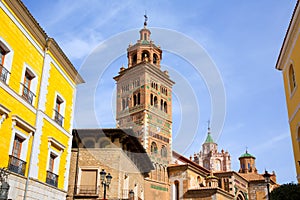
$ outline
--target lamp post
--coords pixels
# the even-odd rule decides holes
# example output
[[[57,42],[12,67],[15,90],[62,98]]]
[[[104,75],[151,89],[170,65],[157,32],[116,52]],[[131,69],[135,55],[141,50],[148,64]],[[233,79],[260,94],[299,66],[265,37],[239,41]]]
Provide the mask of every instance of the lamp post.
[[[108,175],[103,168],[102,171],[100,173],[100,177],[102,185],[104,188],[104,193],[103,197],[104,195],[103,199],[106,200],[106,187],[110,187],[109,186],[111,182],[112,177],[109,172]]]
[[[270,200],[270,187],[269,189],[270,183],[270,176],[271,176],[266,169],[265,172],[263,175],[264,178],[266,183],[267,183],[267,188],[268,196],[268,200]]]
[[[1,184],[0,189],[0,200],[7,200],[8,198],[8,193],[10,186],[7,182],[6,180],[8,176],[8,173],[6,169],[4,168],[0,168],[0,180]]]
[[[134,200],[134,191],[131,189],[129,192],[129,200]]]

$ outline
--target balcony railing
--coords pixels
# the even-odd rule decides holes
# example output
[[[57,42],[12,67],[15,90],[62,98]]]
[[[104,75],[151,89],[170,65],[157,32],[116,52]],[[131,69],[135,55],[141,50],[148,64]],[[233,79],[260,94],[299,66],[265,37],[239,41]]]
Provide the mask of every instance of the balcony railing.
[[[54,119],[61,127],[63,124],[63,120],[64,118],[58,111],[54,110],[55,114]]]
[[[7,78],[10,73],[5,67],[0,64],[0,81],[4,82],[5,84],[7,79]]]
[[[53,172],[47,171],[46,183],[53,186],[57,187],[58,183],[58,175],[54,174]]]
[[[19,174],[24,176],[25,175],[26,163],[26,162],[18,158],[11,155],[10,154],[9,159],[8,170]]]
[[[22,90],[22,96],[25,100],[31,104],[32,104],[33,100],[33,99],[35,96],[35,94],[28,89],[30,88],[28,88],[22,83],[21,82]]]
[[[78,185],[80,186],[76,186],[76,194],[81,195],[98,195],[98,191],[99,193],[97,186],[95,185]]]

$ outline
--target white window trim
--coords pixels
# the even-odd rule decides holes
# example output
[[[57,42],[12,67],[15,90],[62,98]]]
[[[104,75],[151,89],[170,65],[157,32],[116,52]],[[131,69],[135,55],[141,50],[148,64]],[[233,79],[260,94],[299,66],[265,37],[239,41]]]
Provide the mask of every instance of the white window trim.
[[[53,114],[52,119],[56,118],[55,117],[55,111],[54,111],[55,109],[57,97],[58,97],[63,100],[63,101],[60,106],[60,110],[59,114],[63,116],[64,117],[62,125],[63,126],[65,122],[65,113],[66,101],[64,97],[59,93],[57,92],[55,92],[54,104],[52,105],[54,105],[53,108]]]
[[[26,159],[28,150],[28,146],[29,140],[32,135],[33,134],[26,135],[20,131],[14,128],[13,127],[13,132],[10,143],[10,146],[9,151],[11,156],[13,152],[13,150],[14,140],[16,135],[25,141],[22,142],[22,144],[20,158],[22,160],[26,162]]]
[[[35,100],[37,99],[36,97],[37,93],[38,77],[34,70],[26,63],[25,62],[22,70],[22,74],[21,78],[20,83],[24,84],[24,81],[26,69],[28,69],[34,74],[34,78],[31,80],[30,91],[34,93],[35,96],[33,98],[32,105],[35,105]],[[24,87],[20,86],[19,93],[20,96],[22,96],[23,88]]]
[[[6,54],[5,55],[3,66],[10,72],[11,72],[13,58],[14,52],[13,50],[7,42],[0,36],[0,39],[1,41],[10,51]],[[10,73],[8,73],[7,77],[6,84],[8,84],[10,79]]]
[[[291,83],[290,77],[289,70],[290,72],[290,67],[293,66],[293,69],[295,77],[296,77],[295,68],[295,67],[294,63],[291,59],[289,63],[288,61],[288,67],[285,69],[287,69],[286,73],[287,79],[288,88],[290,96],[290,100],[294,95],[295,94],[295,90],[296,92],[298,85],[296,81],[296,85],[293,89],[292,91],[290,85],[291,85],[290,81]]]
[[[59,175],[60,159],[62,151],[58,152],[54,149],[52,148],[51,143],[52,142],[48,142],[48,156],[47,160],[46,171],[50,170],[49,169],[49,167],[50,155],[52,154],[56,156],[56,158],[54,160],[54,165],[53,170],[52,174],[53,173],[57,175]]]
[[[1,104],[0,105],[0,129],[2,125],[2,124],[4,121],[4,120],[8,118],[8,115],[11,111]]]

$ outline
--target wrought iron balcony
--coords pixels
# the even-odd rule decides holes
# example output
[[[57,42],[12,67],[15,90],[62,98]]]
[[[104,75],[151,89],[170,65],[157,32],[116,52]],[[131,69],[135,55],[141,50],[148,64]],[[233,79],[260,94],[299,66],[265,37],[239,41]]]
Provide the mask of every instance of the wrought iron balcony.
[[[55,187],[57,187],[58,183],[58,175],[54,174],[53,172],[47,171],[46,183]]]
[[[4,82],[5,84],[7,79],[7,78],[10,73],[5,67],[0,64],[0,81]]]
[[[24,176],[25,174],[26,166],[26,162],[18,158],[11,155],[10,154],[9,159],[8,170],[19,174]]]
[[[31,104],[32,104],[33,100],[33,99],[35,96],[35,94],[28,89],[30,88],[28,88],[22,83],[21,82],[22,90],[22,96],[25,100]]]
[[[61,127],[63,124],[63,120],[64,118],[58,111],[54,110],[55,114],[54,119]]]
[[[76,194],[83,195],[98,195],[98,189],[96,185],[79,185],[77,186],[76,187]]]

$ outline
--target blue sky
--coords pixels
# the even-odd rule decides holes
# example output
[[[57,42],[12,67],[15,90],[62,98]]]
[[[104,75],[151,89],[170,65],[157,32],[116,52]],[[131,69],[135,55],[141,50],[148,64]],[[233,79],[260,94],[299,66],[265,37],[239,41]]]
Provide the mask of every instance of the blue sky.
[[[184,1],[120,1],[88,0],[75,1],[67,0],[23,0],[24,3],[50,37],[55,38],[80,73],[87,62],[97,67],[105,69],[99,78],[96,86],[93,90],[94,105],[96,116],[102,127],[114,127],[114,104],[115,84],[112,78],[117,74],[122,64],[126,66],[127,62],[125,54],[129,43],[134,43],[138,37],[138,31],[133,38],[125,38],[111,47],[111,51],[107,51],[107,56],[120,50],[119,56],[114,58],[110,63],[94,62],[89,59],[92,53],[101,49],[106,41],[127,31],[142,28],[144,11],[147,10],[149,30],[154,27],[176,32],[192,40],[203,49],[219,72],[225,89],[226,101],[226,114],[222,133],[214,135],[220,149],[228,150],[232,158],[232,168],[237,171],[239,167],[238,157],[244,152],[247,146],[250,153],[256,156],[256,164],[260,173],[265,169],[276,171],[278,183],[296,182],[296,176],[293,158],[283,86],[282,76],[280,71],[275,70],[275,65],[296,1],[279,0],[275,1],[268,0],[262,1]],[[163,68],[169,70],[171,76],[177,84],[173,91],[174,101],[173,105],[174,115],[173,125],[174,137],[181,134],[190,134],[190,130],[186,127],[186,132],[180,132],[186,114],[195,121],[191,127],[195,132],[190,139],[190,144],[183,152],[187,157],[195,152],[199,151],[206,136],[207,120],[211,118],[212,112],[212,102],[207,81],[203,75],[195,71],[190,61],[181,55],[177,55],[170,51],[166,51],[163,55]],[[189,108],[190,102],[186,104],[182,91],[187,88],[191,89],[192,101],[196,102],[197,107]],[[83,117],[77,125],[79,127],[94,125]],[[151,38],[158,44],[164,43],[154,30]],[[174,40],[172,48],[176,48],[178,41]],[[212,122],[212,132],[217,129]],[[83,78],[89,81],[88,73]]]

